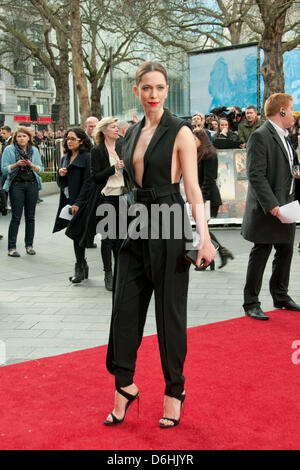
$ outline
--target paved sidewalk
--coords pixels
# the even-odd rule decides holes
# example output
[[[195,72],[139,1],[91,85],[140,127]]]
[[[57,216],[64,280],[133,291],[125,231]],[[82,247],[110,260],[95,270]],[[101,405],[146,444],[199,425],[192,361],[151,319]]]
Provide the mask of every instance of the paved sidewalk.
[[[5,365],[107,344],[111,311],[111,293],[105,290],[104,284],[99,240],[98,248],[87,250],[88,263],[90,267],[90,278],[79,285],[73,285],[67,280],[73,273],[74,264],[72,242],[63,232],[52,234],[52,229],[58,204],[58,195],[44,196],[44,202],[37,206],[35,244],[36,256],[27,255],[23,246],[24,232],[24,220],[22,219],[18,239],[18,250],[22,256],[16,259],[7,257],[7,233],[10,216],[0,218],[0,232],[4,237],[0,244],[0,363],[5,349]],[[235,259],[231,261],[222,270],[198,272],[191,269],[188,308],[188,327],[196,326],[243,316],[242,303],[242,294],[249,252],[252,245],[242,239],[239,228],[218,229],[214,227],[214,232],[219,240],[234,253]],[[300,236],[300,229],[297,230],[290,285],[290,295],[300,303],[299,283],[300,279],[300,257],[297,247]],[[273,309],[272,300],[268,291],[268,278],[271,268],[271,261],[266,267],[266,275],[261,294],[262,308],[266,311]],[[153,304],[151,303],[145,330],[145,335],[156,334]]]

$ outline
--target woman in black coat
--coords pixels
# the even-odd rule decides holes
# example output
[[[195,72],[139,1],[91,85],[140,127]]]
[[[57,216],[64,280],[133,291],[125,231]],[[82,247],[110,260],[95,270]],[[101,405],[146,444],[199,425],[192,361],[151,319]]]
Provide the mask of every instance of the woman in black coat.
[[[198,174],[199,184],[205,201],[210,201],[210,214],[212,218],[216,218],[218,213],[219,206],[222,205],[222,202],[216,181],[218,176],[218,164],[217,151],[210,141],[205,131],[203,130],[193,131],[197,148],[198,164]],[[210,232],[211,239],[213,239],[219,246],[219,254],[221,258],[221,265],[218,267],[221,268],[227,264],[228,259],[233,259],[233,255],[228,249],[221,245],[212,232]],[[210,269],[214,271],[214,260],[210,265]],[[196,270],[202,270],[207,268],[196,268]]]
[[[94,133],[94,137],[97,144],[92,150],[91,155],[91,173],[94,184],[94,190],[96,194],[90,208],[92,212],[91,218],[95,217],[97,208],[103,204],[108,204],[112,206],[115,216],[115,226],[109,227],[111,234],[107,233],[107,229],[100,226],[102,217],[96,217],[96,223],[99,222],[97,226],[102,236],[101,247],[101,253],[105,278],[105,286],[107,290],[112,291],[113,286],[112,265],[112,258],[111,253],[113,253],[115,261],[120,243],[119,230],[119,210],[120,198],[124,193],[125,189],[124,172],[124,164],[121,155],[122,140],[119,135],[119,131],[116,117],[107,117],[98,122]],[[128,207],[124,205],[125,212]]]
[[[74,252],[76,260],[74,276],[68,279],[73,283],[80,283],[84,278],[88,278],[88,266],[85,257],[85,247],[79,246],[80,236],[85,225],[86,219],[82,215],[88,200],[91,188],[90,156],[90,152],[92,145],[84,130],[80,128],[72,128],[67,131],[65,143],[65,154],[61,161],[60,169],[58,170],[57,183],[60,188],[60,197],[59,206],[53,231],[53,233],[61,230],[67,228],[66,235],[73,239]],[[70,206],[69,210],[72,217],[71,221],[60,217],[61,211],[66,205]]]

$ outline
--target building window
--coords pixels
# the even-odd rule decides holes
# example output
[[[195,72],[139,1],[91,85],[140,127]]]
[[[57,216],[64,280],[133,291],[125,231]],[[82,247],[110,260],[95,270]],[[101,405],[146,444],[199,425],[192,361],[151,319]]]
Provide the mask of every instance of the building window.
[[[32,41],[42,49],[43,47],[43,26],[39,24],[34,24],[32,25],[31,25],[29,34],[31,41]]]
[[[46,87],[45,74],[45,68],[36,60],[34,61],[33,62],[33,69],[32,67],[33,75],[33,86],[38,89],[45,89]]]
[[[19,113],[28,114],[30,111],[30,103],[29,98],[23,97],[17,97],[17,112]]]
[[[21,59],[15,56],[14,60],[14,64],[13,64],[15,75],[15,86],[18,88],[27,88],[27,81],[26,66],[24,60]]]
[[[39,77],[35,76],[33,80],[33,86],[38,89],[42,90],[46,89],[46,84],[44,75]]]
[[[27,88],[27,77],[23,75],[19,75],[15,77],[15,86],[18,88]]]
[[[49,115],[49,104],[48,99],[46,99],[38,98],[36,103],[37,107],[38,114],[39,116],[44,115]]]

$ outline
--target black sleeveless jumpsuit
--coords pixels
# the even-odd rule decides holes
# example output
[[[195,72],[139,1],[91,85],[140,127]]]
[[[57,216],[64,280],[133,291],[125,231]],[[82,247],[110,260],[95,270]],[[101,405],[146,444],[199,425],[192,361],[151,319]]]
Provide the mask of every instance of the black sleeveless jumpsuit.
[[[166,383],[165,394],[177,398],[182,394],[184,387],[183,369],[186,353],[186,325],[189,264],[184,257],[187,242],[191,240],[192,234],[184,203],[179,191],[179,185],[171,182],[172,153],[176,136],[181,127],[188,124],[184,121],[171,115],[165,111],[144,155],[144,172],[141,189],[135,182],[132,162],[134,150],[145,119],[130,128],[126,134],[122,152],[125,165],[131,181],[137,189],[135,193],[135,200],[146,208],[149,214],[147,238],[131,239],[130,232],[120,248],[118,257],[113,302],[113,308],[107,357],[107,368],[115,377],[117,387],[125,387],[133,383],[137,350],[141,344],[148,306],[154,290],[155,296],[155,308],[157,331],[162,367]],[[171,222],[170,233],[162,236],[165,220],[161,217],[158,225],[151,232],[151,225],[158,224],[149,216],[154,205],[160,209],[163,205],[168,208],[176,206],[176,216],[165,219]],[[155,190],[154,195],[146,191],[149,187]],[[180,230],[182,228],[182,234],[179,238]],[[153,231],[156,235],[150,235]]]

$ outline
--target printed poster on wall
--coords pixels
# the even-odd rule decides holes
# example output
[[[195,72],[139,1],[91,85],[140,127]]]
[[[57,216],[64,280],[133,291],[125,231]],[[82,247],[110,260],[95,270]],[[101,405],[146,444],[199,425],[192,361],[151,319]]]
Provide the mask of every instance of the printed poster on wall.
[[[246,174],[246,150],[242,149],[233,149],[231,150],[226,150],[218,151],[218,159],[219,163],[218,168],[218,177],[217,182],[223,203],[220,207],[217,219],[211,219],[210,224],[225,224],[232,223],[241,224],[245,208],[245,204],[248,186],[248,182]]]

